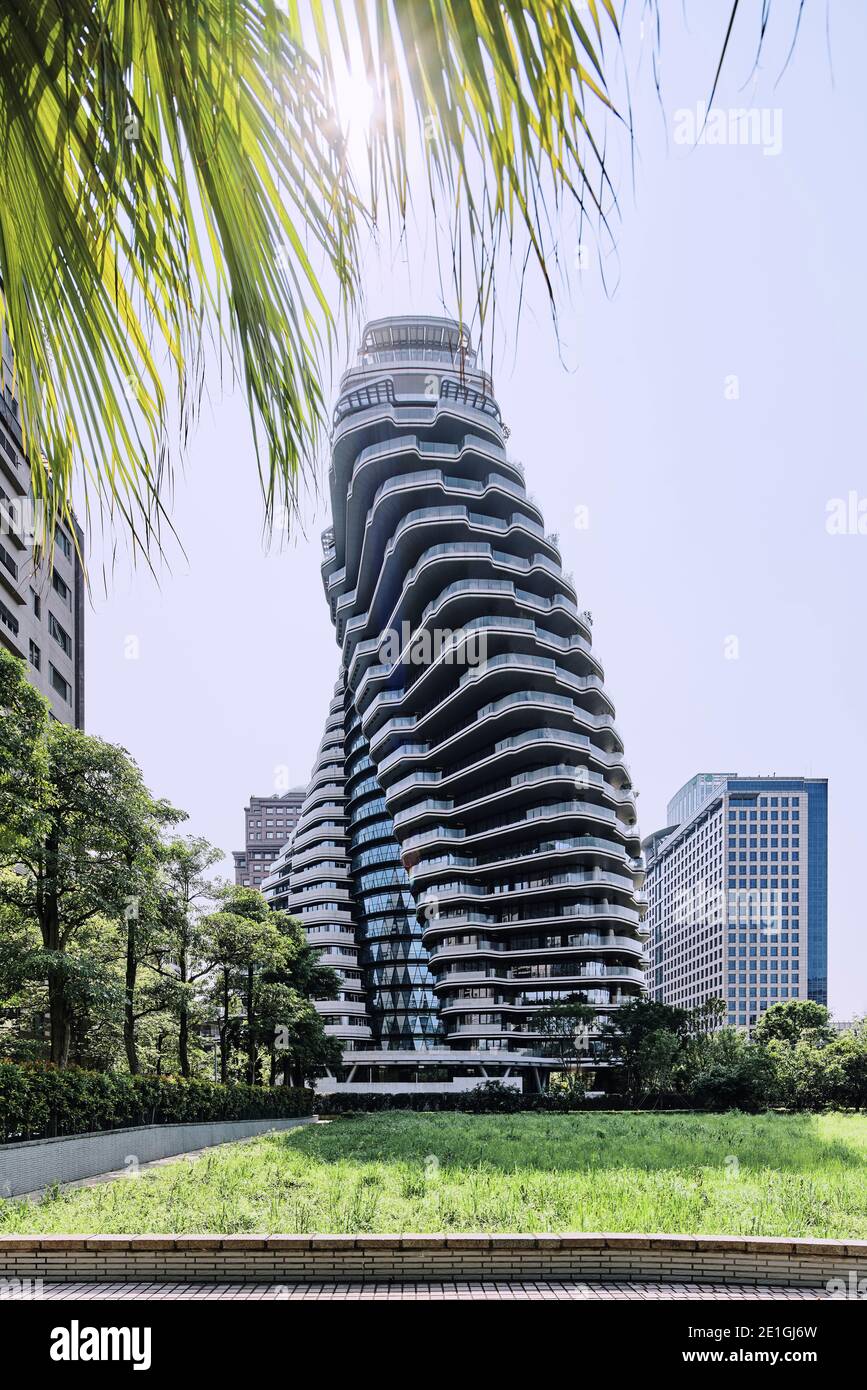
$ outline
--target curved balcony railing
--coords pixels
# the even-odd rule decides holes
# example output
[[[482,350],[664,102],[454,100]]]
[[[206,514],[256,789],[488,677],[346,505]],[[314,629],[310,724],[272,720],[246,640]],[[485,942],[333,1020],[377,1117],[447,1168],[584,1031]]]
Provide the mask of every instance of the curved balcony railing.
[[[521,896],[537,894],[547,889],[595,886],[627,892],[631,895],[635,892],[633,877],[607,870],[595,869],[590,871],[579,871],[542,875],[536,878],[513,882],[491,881],[483,883],[475,883],[462,879],[437,881],[435,888],[419,894],[420,906],[425,907],[431,900],[440,905],[444,899],[474,897],[496,901],[507,896]]]
[[[432,988],[385,990],[389,968],[376,964],[377,1019],[397,1028],[401,1003],[431,1006],[435,994],[454,1017],[446,1038],[455,1054],[539,1059],[528,1022],[543,991],[558,999],[574,991],[607,1012],[643,990],[642,860],[635,816],[635,799],[601,666],[593,652],[591,623],[561,566],[558,539],[546,533],[541,512],[523,488],[523,468],[505,456],[489,381],[440,372],[435,399],[422,401],[405,367],[417,349],[404,341],[409,331],[451,342],[457,327],[424,320],[423,329],[400,320],[377,327],[376,362],[364,362],[344,379],[331,474],[334,525],[322,570],[349,682],[344,714],[348,747],[342,813],[335,813],[326,775],[320,775],[322,813],[304,821],[294,852],[308,869],[313,838],[350,841],[354,918],[366,952],[382,946],[399,960],[429,944]],[[405,653],[381,655],[382,631],[431,631],[447,617],[449,629],[487,637],[490,656],[464,670],[438,653],[418,672]],[[503,988],[504,1027],[487,1029],[452,997],[463,979]],[[338,902],[323,863],[322,878],[304,872],[312,897]],[[410,1038],[383,1039],[383,1047],[431,1047],[426,1023]],[[392,924],[411,917],[416,903],[418,937],[392,937]]]
[[[470,829],[435,826],[424,832],[401,839],[403,852],[443,840],[449,840],[470,843],[497,830],[519,831],[535,821],[546,821],[566,816],[610,823],[627,840],[638,840],[637,826],[624,824],[614,812],[594,804],[575,800],[529,807],[521,818],[512,812],[474,824]]]
[[[465,800],[459,801],[430,798],[413,803],[394,815],[395,826],[408,824],[411,820],[434,812],[446,815],[462,814],[478,805],[490,804],[495,798],[500,799],[502,793],[522,790],[528,787],[566,781],[580,784],[582,788],[591,787],[599,789],[605,799],[620,807],[635,810],[633,793],[620,792],[611,787],[600,774],[590,773],[584,767],[568,764],[558,764],[553,766],[517,774],[480,787],[473,787]],[[394,789],[386,793],[386,801],[390,802]]]

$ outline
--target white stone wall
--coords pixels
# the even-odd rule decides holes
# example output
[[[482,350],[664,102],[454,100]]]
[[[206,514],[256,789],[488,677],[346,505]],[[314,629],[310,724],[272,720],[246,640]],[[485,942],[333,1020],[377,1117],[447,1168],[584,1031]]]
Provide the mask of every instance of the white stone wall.
[[[51,1139],[0,1145],[0,1197],[9,1198],[40,1190],[55,1183],[67,1183],[106,1173],[125,1170],[133,1174],[142,1163],[271,1131],[287,1129],[310,1121],[302,1118],[154,1125]]]

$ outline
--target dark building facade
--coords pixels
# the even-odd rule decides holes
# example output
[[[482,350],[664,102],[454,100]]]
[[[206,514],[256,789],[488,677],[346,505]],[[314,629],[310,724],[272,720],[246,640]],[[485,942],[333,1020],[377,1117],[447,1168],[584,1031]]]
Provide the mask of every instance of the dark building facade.
[[[384,319],[366,326],[356,364],[344,375],[334,415],[330,482],[333,524],[323,536],[323,580],[341,656],[341,673],[328,721],[334,738],[332,807],[346,864],[335,903],[341,921],[316,923],[352,929],[368,1033],[343,1037],[345,1068],[335,1084],[463,1086],[490,1075],[530,1088],[542,1085],[553,1060],[540,1016],[549,1005],[575,1001],[593,1010],[586,1043],[588,1070],[600,1065],[598,1029],[616,1007],[644,990],[643,867],[631,778],[586,614],[537,506],[526,492],[523,468],[509,456],[498,402],[463,327],[447,318]],[[300,914],[299,834],[264,890]]]

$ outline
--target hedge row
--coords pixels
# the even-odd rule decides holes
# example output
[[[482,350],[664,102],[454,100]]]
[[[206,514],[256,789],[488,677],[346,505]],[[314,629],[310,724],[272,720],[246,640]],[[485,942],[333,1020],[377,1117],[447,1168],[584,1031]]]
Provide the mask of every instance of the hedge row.
[[[565,1092],[523,1093],[493,1080],[465,1092],[418,1094],[404,1093],[359,1094],[343,1093],[316,1097],[316,1111],[322,1116],[361,1113],[375,1113],[401,1110],[430,1112],[495,1113],[539,1112],[550,1113],[601,1111],[620,1111],[626,1109],[662,1110],[692,1113],[694,1107],[685,1106],[683,1096],[673,1094],[655,1097],[642,1105],[630,1106],[622,1095],[611,1093],[591,1097]]]
[[[284,1087],[253,1087],[243,1084],[221,1085],[210,1081],[94,1072],[73,1068],[60,1070],[49,1065],[0,1062],[0,1143],[93,1132],[148,1124],[284,1118],[311,1114],[315,1098],[312,1090]]]
[[[525,1094],[496,1082],[481,1083],[468,1092],[415,1094],[408,1093],[355,1095],[346,1093],[318,1096],[316,1100],[316,1110],[321,1115],[380,1112],[400,1110],[435,1112],[452,1111],[467,1113],[515,1113],[523,1111],[562,1112],[622,1108],[622,1099],[614,1095],[590,1098],[562,1093]]]

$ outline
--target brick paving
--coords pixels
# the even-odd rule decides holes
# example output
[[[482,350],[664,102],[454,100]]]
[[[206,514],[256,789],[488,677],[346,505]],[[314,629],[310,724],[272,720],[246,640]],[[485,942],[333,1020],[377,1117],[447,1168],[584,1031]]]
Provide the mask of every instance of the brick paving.
[[[742,1300],[795,1301],[828,1299],[829,1295],[824,1288],[692,1283],[522,1281],[518,1282],[445,1282],[435,1283],[324,1283],[282,1284],[44,1283],[41,1292],[42,1300],[139,1300],[143,1301],[188,1300],[217,1301],[361,1301],[372,1300],[405,1301],[467,1300],[474,1301],[531,1300],[535,1301],[654,1300],[684,1300],[721,1301]],[[4,1296],[19,1299],[28,1296],[10,1292]]]

